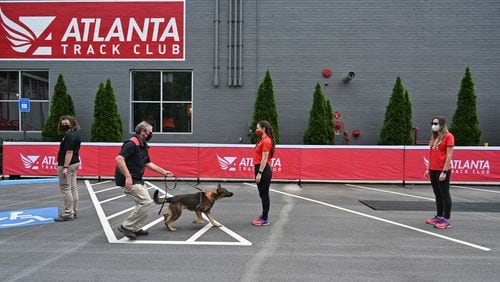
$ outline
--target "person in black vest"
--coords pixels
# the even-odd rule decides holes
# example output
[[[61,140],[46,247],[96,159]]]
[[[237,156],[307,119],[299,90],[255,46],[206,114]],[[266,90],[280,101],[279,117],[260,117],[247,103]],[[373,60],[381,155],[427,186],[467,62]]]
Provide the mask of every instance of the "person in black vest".
[[[54,221],[58,222],[71,221],[77,218],[77,212],[79,200],[79,196],[77,184],[77,171],[80,166],[79,152],[81,143],[81,139],[78,133],[80,127],[73,116],[65,115],[60,117],[58,125],[58,134],[64,136],[60,144],[60,148],[58,152],[58,166],[57,171],[60,189],[64,196],[64,212]]]
[[[141,229],[147,218],[149,208],[152,202],[150,195],[143,181],[143,175],[146,167],[150,169],[166,176],[173,175],[173,173],[158,166],[150,160],[148,152],[149,147],[146,142],[150,140],[153,134],[153,127],[148,122],[144,121],[138,124],[135,128],[135,135],[130,139],[124,142],[122,146],[119,154],[116,158],[115,182],[117,186],[121,186],[124,193],[136,203],[135,209],[123,223],[117,228],[120,232],[130,239],[134,239],[138,236],[149,235],[148,231]]]

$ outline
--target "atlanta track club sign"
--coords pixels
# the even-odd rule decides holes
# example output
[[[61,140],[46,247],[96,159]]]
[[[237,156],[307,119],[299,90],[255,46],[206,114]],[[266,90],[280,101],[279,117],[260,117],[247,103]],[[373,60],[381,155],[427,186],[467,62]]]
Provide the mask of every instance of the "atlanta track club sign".
[[[96,2],[84,1],[80,2],[56,1],[45,2],[35,1],[26,2],[8,1],[0,1],[0,60],[22,59],[27,60],[173,60],[181,61],[185,59],[185,2],[180,0],[170,1],[112,1]]]

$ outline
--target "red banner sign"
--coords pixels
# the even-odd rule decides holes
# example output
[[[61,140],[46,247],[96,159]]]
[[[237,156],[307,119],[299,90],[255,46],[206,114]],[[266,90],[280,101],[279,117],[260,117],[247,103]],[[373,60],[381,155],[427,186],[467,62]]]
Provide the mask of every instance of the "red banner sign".
[[[218,178],[241,179],[250,179],[254,177],[253,146],[235,147],[199,147],[199,178]],[[274,179],[299,179],[300,175],[300,162],[296,161],[300,159],[300,151],[295,149],[280,148],[272,159],[270,165]]]
[[[423,177],[428,161],[429,149],[421,146],[412,146],[408,147],[394,146],[279,146],[271,162],[274,180],[335,181],[388,181],[393,182],[404,181],[410,182],[429,181]],[[173,172],[181,178],[222,179],[252,179],[254,175],[253,153],[254,147],[248,145],[152,144],[150,151],[151,161]],[[4,152],[3,167],[5,175],[56,175],[57,167],[57,154],[59,143],[36,143],[4,142]],[[452,165],[452,182],[500,182],[500,148],[456,147],[453,154]],[[115,158],[119,152],[121,144],[115,143],[82,143],[80,155],[82,165],[78,175],[83,176],[113,177],[115,168]],[[145,176],[159,176],[157,173],[147,170]]]
[[[112,1],[76,2],[4,1],[0,2],[0,44],[4,47],[0,48],[0,60],[10,59],[43,60],[51,59],[58,60],[180,60],[185,60],[184,44],[185,40],[185,0],[158,1],[149,1]]]

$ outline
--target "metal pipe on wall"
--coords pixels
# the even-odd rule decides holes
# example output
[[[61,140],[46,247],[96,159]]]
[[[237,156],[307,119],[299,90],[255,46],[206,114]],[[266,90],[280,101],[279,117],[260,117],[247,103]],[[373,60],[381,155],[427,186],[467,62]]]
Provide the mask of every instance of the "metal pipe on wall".
[[[243,67],[242,63],[242,59],[243,39],[242,35],[243,27],[242,29],[243,23],[243,0],[240,0],[240,10],[239,8],[240,15],[239,20],[240,18],[239,29],[239,67],[238,82],[238,86],[242,86],[243,85],[242,76]]]
[[[236,86],[237,84],[237,80],[236,82],[237,76],[237,58],[238,38],[237,33],[238,31],[237,26],[239,21],[238,18],[238,0],[234,0],[234,27],[233,49],[234,54],[233,59],[234,57],[233,70],[233,82],[232,86]]]
[[[232,51],[231,47],[232,41],[232,0],[229,0],[229,7],[228,12],[229,10],[228,21],[228,76],[227,83],[230,87],[232,84],[232,78],[231,73],[232,75],[232,68],[231,70],[232,64],[232,57],[231,59]]]
[[[214,78],[213,82],[215,87],[219,87],[219,34],[219,0],[215,0],[215,10],[214,31]]]

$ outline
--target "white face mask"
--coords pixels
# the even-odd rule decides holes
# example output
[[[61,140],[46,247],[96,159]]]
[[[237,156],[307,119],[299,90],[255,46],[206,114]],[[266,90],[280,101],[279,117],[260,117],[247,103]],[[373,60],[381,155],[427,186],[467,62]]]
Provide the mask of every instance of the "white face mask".
[[[440,130],[440,126],[438,125],[432,125],[432,131],[434,132],[438,132]]]

